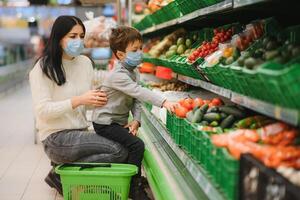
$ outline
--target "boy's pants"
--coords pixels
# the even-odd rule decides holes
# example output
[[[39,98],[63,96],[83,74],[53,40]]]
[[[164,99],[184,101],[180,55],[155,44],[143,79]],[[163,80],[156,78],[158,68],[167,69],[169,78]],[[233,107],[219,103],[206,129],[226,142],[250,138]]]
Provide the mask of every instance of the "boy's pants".
[[[140,178],[141,174],[141,165],[145,148],[144,142],[139,138],[129,133],[129,130],[118,124],[112,123],[114,124],[108,125],[102,125],[94,123],[93,124],[96,133],[108,139],[119,143],[125,147],[128,151],[128,164],[133,164],[137,166],[139,170],[137,175],[135,176]]]

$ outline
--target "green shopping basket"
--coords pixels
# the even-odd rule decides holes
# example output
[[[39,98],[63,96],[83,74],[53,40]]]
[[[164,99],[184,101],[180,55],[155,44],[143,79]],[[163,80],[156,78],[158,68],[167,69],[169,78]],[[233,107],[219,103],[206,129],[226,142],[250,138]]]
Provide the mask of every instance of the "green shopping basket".
[[[96,163],[95,163],[73,163],[69,164],[64,164],[56,167],[55,171],[60,175],[63,188],[63,192],[64,200],[127,200],[130,186],[131,177],[136,174],[138,170],[135,165],[125,164]]]

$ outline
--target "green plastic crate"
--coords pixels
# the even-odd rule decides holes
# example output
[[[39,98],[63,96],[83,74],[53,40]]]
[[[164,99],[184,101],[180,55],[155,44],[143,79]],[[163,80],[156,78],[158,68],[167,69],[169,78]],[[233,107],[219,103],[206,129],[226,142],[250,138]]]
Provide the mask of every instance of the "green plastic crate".
[[[168,132],[172,138],[174,138],[173,135],[173,131],[174,133],[173,129],[174,125],[173,115],[169,112],[167,112],[166,127],[168,131]]]
[[[173,125],[174,125],[173,129],[173,133],[176,144],[179,144],[177,145],[182,146],[183,144],[184,125],[184,119],[178,117],[174,115],[173,118],[173,123],[174,121]]]
[[[239,173],[239,161],[233,158],[225,148],[223,148],[222,151],[218,152],[219,154],[219,158],[221,162],[221,174],[220,174],[222,182],[220,186],[221,189],[229,200],[234,200],[238,199],[238,195]]]
[[[162,8],[162,10],[167,20],[168,22],[168,20],[172,20],[176,18],[180,18],[182,15],[182,14],[178,5],[178,2],[176,1],[174,1],[170,3]]]
[[[94,163],[78,163],[76,164],[64,164],[59,166],[55,169],[58,174],[60,174],[61,179],[63,188],[63,194],[64,200],[127,200],[130,186],[131,177],[136,174],[138,170],[136,166],[127,164],[116,164]]]
[[[192,123],[191,123],[186,119],[184,119],[184,130],[183,134],[184,132],[183,139],[183,147],[188,153],[192,155],[192,147],[191,140],[193,132],[194,127],[193,127]]]

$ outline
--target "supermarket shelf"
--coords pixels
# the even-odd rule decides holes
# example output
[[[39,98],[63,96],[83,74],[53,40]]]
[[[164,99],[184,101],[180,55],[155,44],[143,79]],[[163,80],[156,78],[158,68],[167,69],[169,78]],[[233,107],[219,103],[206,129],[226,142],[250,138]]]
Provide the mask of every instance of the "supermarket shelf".
[[[173,25],[180,24],[182,23],[196,18],[202,16],[209,14],[211,14],[229,9],[233,7],[233,5],[232,0],[226,0],[224,1],[219,3],[205,8],[200,9],[176,19],[171,20],[157,25],[155,25],[143,31],[140,32],[143,34],[145,34],[153,32]]]
[[[274,118],[280,120],[284,121],[288,123],[296,126],[299,125],[299,111],[293,109],[285,108],[275,105],[259,100],[239,94],[235,93],[230,90],[220,87],[204,81],[191,78],[186,76],[178,75],[178,80],[197,87],[200,87],[212,92],[230,99],[233,102],[260,113],[261,113]]]
[[[183,172],[188,172],[188,174],[192,177],[196,184],[196,186],[200,188],[204,193],[207,197],[208,199],[215,200],[223,200],[224,198],[220,192],[216,189],[199,164],[198,164],[186,153],[181,149],[178,146],[169,135],[168,132],[165,127],[160,120],[159,120],[147,110],[143,107],[143,123],[149,124],[150,123],[154,127],[155,127],[157,133],[162,137],[164,141],[176,156],[181,162],[183,165],[183,169],[179,169]],[[197,196],[198,198],[196,199],[204,199]]]
[[[4,66],[1,66],[0,69],[0,93],[4,92],[23,82],[27,76],[28,75],[28,71],[30,70],[32,66],[34,61],[33,59],[29,59],[29,60],[22,61],[17,63]]]
[[[233,3],[233,7],[236,8],[242,7],[255,4],[257,3],[268,2],[272,0],[234,0]]]

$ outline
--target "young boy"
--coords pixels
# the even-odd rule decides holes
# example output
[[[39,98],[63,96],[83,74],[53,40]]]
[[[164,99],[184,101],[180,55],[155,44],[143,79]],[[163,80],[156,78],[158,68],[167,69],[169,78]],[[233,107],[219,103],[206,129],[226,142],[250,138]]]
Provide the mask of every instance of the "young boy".
[[[144,142],[138,137],[136,137],[141,121],[141,102],[149,102],[156,106],[163,107],[172,112],[174,112],[176,104],[168,101],[163,97],[149,90],[138,85],[138,78],[135,70],[142,60],[142,36],[136,29],[125,26],[120,26],[112,31],[110,38],[110,46],[112,51],[118,60],[118,62],[115,67],[108,75],[102,83],[101,90],[107,92],[108,102],[104,107],[95,109],[93,113],[93,125],[96,133],[111,140],[118,142],[128,149],[128,163],[138,166],[139,170],[138,174],[132,178],[130,193],[130,197],[136,200],[145,200],[149,199],[141,186],[141,164],[144,152]],[[128,124],[128,119],[130,110],[133,116],[133,120]]]

